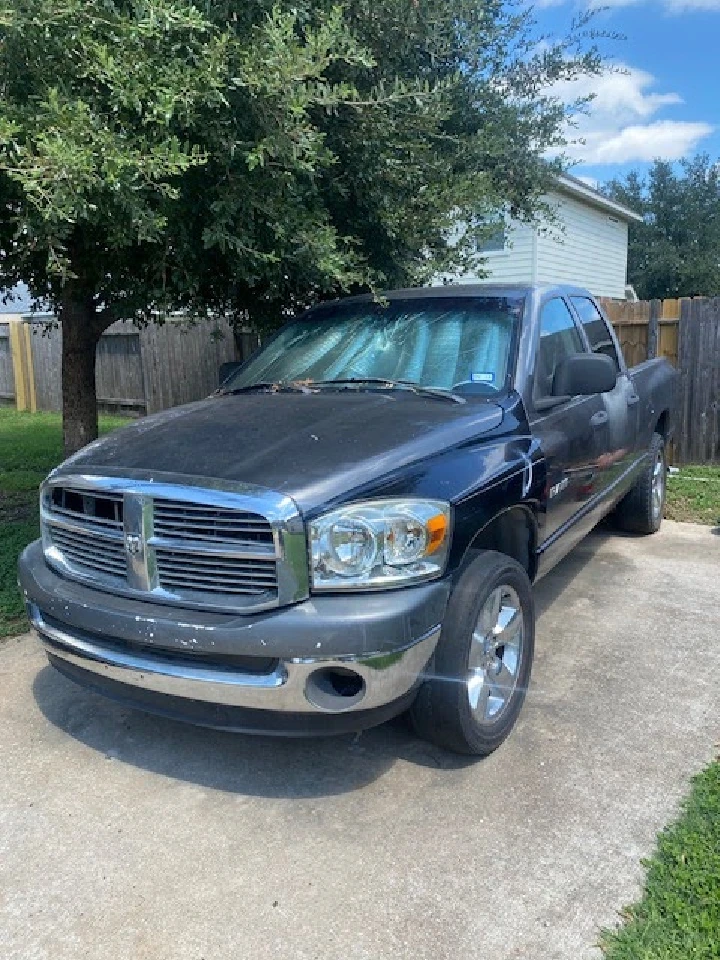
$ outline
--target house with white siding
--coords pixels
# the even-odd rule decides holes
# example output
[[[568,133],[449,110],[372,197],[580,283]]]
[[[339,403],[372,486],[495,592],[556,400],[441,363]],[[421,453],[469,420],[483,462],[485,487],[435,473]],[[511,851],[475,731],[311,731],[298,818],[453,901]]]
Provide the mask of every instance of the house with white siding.
[[[509,220],[505,229],[492,238],[479,252],[484,260],[481,266],[484,276],[473,273],[438,278],[438,283],[488,282],[509,283],[552,282],[573,284],[587,288],[593,295],[625,299],[629,222],[643,220],[639,214],[603,195],[584,182],[567,174],[561,174],[556,181],[556,187],[544,199],[554,212],[554,217],[546,222],[531,224]]]

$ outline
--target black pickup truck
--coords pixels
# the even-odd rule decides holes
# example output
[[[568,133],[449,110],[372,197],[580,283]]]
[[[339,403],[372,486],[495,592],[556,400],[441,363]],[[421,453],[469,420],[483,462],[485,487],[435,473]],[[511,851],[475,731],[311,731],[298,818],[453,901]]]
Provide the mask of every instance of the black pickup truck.
[[[52,472],[41,489],[42,540],[27,547],[19,562],[19,576],[29,615],[53,665],[68,677],[119,701],[153,712],[221,728],[287,735],[321,734],[363,729],[408,709],[418,734],[457,752],[483,756],[499,746],[516,721],[529,683],[534,647],[533,583],[612,510],[620,528],[647,534],[659,529],[663,513],[668,442],[676,374],[663,359],[627,368],[612,328],[587,290],[559,286],[476,286],[407,290],[322,304],[294,320],[226,380],[214,397],[135,422],[87,447]]]

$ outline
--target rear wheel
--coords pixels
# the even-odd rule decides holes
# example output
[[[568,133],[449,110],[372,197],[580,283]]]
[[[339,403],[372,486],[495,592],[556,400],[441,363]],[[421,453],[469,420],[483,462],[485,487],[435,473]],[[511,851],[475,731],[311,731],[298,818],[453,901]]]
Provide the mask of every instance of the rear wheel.
[[[521,710],[530,676],[534,649],[534,608],[531,585],[525,570],[511,558],[493,551],[483,551],[467,566],[453,591],[435,655],[432,676],[423,685],[411,710],[411,718],[416,732],[422,737],[440,746],[461,754],[483,756],[495,750],[511,731]]]
[[[667,470],[665,452],[665,443],[662,435],[655,433],[651,442],[648,465],[632,488],[616,508],[615,517],[619,528],[626,531],[647,534],[655,533],[660,527],[663,517],[665,503]]]

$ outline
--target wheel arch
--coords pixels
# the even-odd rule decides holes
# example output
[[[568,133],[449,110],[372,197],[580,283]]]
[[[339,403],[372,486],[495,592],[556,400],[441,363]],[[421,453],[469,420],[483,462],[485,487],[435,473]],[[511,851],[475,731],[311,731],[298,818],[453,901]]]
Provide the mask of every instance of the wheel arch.
[[[661,412],[657,418],[654,429],[654,432],[660,434],[667,443],[670,432],[670,411],[666,408]]]
[[[517,561],[526,571],[531,582],[537,574],[537,551],[538,531],[536,517],[527,505],[515,505],[498,513],[491,519],[475,534],[468,547],[467,554],[480,550],[493,550],[506,555]]]

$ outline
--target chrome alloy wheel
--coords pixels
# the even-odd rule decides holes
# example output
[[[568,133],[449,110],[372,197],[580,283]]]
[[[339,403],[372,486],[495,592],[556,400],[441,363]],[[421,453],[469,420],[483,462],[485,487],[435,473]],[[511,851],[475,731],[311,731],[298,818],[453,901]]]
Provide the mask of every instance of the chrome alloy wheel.
[[[652,483],[652,508],[653,518],[656,522],[661,516],[663,508],[665,496],[666,472],[664,454],[661,449],[658,453],[653,470]]]
[[[517,592],[509,585],[500,585],[493,590],[481,609],[472,637],[468,663],[467,689],[470,706],[477,722],[486,725],[495,723],[507,707],[516,688],[523,655],[524,633],[524,616]]]

